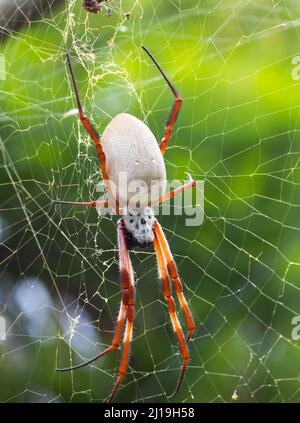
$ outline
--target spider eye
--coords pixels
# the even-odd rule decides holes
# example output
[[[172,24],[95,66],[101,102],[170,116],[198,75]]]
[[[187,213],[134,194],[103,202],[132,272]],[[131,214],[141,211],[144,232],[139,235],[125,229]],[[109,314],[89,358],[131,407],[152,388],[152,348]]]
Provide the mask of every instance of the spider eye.
[[[141,222],[143,225],[147,223],[146,222],[144,218],[143,219],[142,217]]]

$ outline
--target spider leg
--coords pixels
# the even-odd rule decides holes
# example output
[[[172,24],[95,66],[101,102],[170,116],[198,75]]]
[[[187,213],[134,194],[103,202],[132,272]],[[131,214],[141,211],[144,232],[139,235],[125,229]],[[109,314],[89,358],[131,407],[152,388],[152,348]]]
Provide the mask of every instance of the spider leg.
[[[154,248],[156,252],[157,259],[160,276],[163,286],[163,294],[165,299],[168,303],[169,314],[171,319],[174,330],[177,336],[178,342],[180,346],[183,362],[179,379],[176,388],[174,392],[170,398],[174,397],[178,392],[182,383],[183,379],[189,359],[189,354],[187,346],[180,323],[176,314],[175,303],[171,293],[171,289],[169,281],[165,259],[159,239],[158,235],[154,229]]]
[[[56,200],[52,200],[52,203],[57,204],[67,205],[76,206],[87,206],[96,208],[97,207],[102,206],[106,206],[106,208],[109,204],[108,200],[104,200],[87,202],[78,202],[68,201]]]
[[[150,52],[143,45],[142,48],[148,55],[154,63],[170,88],[172,92],[175,97],[175,101],[172,108],[171,112],[165,126],[165,131],[164,136],[161,141],[160,148],[163,156],[168,142],[171,136],[172,128],[178,116],[182,103],[182,99],[179,93],[174,86],[170,81],[164,72],[161,67]]]
[[[96,200],[89,202],[78,202],[68,201],[56,200],[52,200],[52,203],[57,204],[72,206],[82,206],[91,207],[95,208],[102,207],[108,208],[110,206],[117,212],[115,208],[115,204],[113,204],[108,200]],[[123,213],[123,209],[118,207],[118,211],[121,216]]]
[[[123,342],[123,347],[121,361],[117,380],[111,393],[106,402],[111,402],[119,388],[122,381],[127,371],[131,343],[133,330],[134,310],[134,282],[133,273],[126,241],[125,228],[123,220],[118,221],[118,238],[120,261],[121,287],[122,291],[122,301],[126,307],[127,313],[127,319],[125,332]]]
[[[121,278],[122,296],[118,318],[117,325],[114,338],[111,345],[105,350],[99,354],[88,360],[82,363],[71,367],[65,368],[55,369],[61,372],[73,370],[81,368],[97,360],[103,356],[109,353],[118,347],[120,343],[124,321],[125,320],[126,310],[128,315],[127,320],[129,320],[129,313],[130,315],[129,307],[131,302],[133,308],[133,301],[129,301],[133,298],[133,278],[129,255],[128,251],[126,247],[126,242],[124,234],[124,227],[120,221],[118,225],[118,238],[120,257]],[[128,294],[129,290],[132,294]]]
[[[93,127],[89,119],[84,114],[80,99],[76,82],[75,78],[71,64],[69,53],[67,53],[67,62],[71,76],[72,81],[75,93],[80,119],[85,128],[93,140],[95,144],[99,159],[104,179],[108,180],[106,169],[106,160],[99,135],[95,128]]]
[[[170,191],[164,195],[159,199],[158,203],[162,203],[166,201],[171,199],[181,192],[192,187],[194,187],[196,186],[196,182],[190,178],[190,181],[174,190]]]
[[[125,305],[122,300],[121,303],[120,308],[117,325],[114,338],[111,345],[105,350],[99,354],[88,360],[80,364],[71,367],[65,368],[61,368],[55,370],[61,372],[62,372],[74,370],[81,368],[97,360],[103,356],[109,353],[115,349],[119,346],[122,333],[122,330],[125,317],[125,313],[126,309]]]
[[[133,325],[134,313],[134,309],[133,305],[128,306],[127,320],[125,332],[124,336],[122,356],[119,372],[118,378],[111,393],[106,402],[110,403],[113,399],[115,395],[118,390],[123,379],[126,374],[128,365],[130,349],[131,339],[132,341]]]
[[[188,342],[193,334],[195,330],[195,324],[191,312],[189,308],[182,289],[182,285],[177,269],[176,264],[173,257],[166,239],[162,229],[158,221],[155,221],[153,229],[154,232],[157,236],[159,240],[164,255],[167,263],[167,268],[170,276],[175,285],[176,292],[180,303],[184,313],[187,325],[189,330],[186,341]]]
[[[67,56],[67,62],[71,77],[76,98],[77,105],[79,113],[80,119],[85,128],[93,140],[95,144],[102,172],[103,178],[107,186],[107,187],[112,199],[114,197],[108,183],[109,180],[108,175],[106,168],[106,158],[102,146],[100,137],[98,133],[84,113],[81,103],[76,82],[72,67],[69,54],[67,53],[66,58]],[[116,209],[118,215],[118,202],[116,199]]]

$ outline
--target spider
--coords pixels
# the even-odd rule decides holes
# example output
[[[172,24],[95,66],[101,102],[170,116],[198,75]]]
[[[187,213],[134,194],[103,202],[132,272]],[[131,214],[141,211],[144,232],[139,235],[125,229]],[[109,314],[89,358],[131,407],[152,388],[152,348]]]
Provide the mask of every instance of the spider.
[[[182,103],[182,99],[174,86],[167,77],[159,64],[148,50],[141,46],[156,66],[175,97],[175,101],[165,127],[164,135],[159,146],[154,136],[148,127],[140,120],[129,114],[121,113],[114,117],[105,130],[101,138],[84,113],[79,96],[76,82],[72,68],[69,54],[67,54],[67,62],[76,99],[80,120],[95,144],[103,177],[108,189],[109,200],[102,200],[87,202],[77,202],[56,200],[52,202],[67,205],[98,207],[112,205],[116,213],[121,216],[117,224],[118,234],[120,277],[122,294],[118,318],[114,337],[110,346],[99,354],[85,362],[68,368],[56,369],[60,371],[66,371],[78,369],[91,363],[118,348],[121,342],[123,327],[125,323],[125,329],[118,378],[107,401],[112,401],[127,371],[131,341],[133,332],[135,287],[134,277],[129,254],[131,248],[148,246],[153,244],[157,259],[159,274],[162,281],[163,295],[168,305],[168,311],[180,348],[183,362],[175,391],[171,397],[176,395],[181,385],[189,360],[189,354],[187,344],[194,332],[195,326],[193,318],[182,289],[182,285],[177,268],[162,228],[155,216],[152,206],[170,199],[184,190],[196,186],[191,177],[189,181],[176,189],[166,193],[166,172],[163,157]],[[147,199],[141,201],[135,208],[129,208],[122,195],[113,193],[109,183],[117,180],[120,172],[127,172],[128,182],[138,178],[145,182],[146,191],[151,189],[153,179],[159,181],[162,186],[162,191],[155,191],[150,205]],[[176,293],[185,318],[188,329],[186,339],[176,314],[175,303],[172,295],[170,280],[174,283]]]
[[[83,8],[87,11],[87,12],[96,14],[102,10],[102,3],[107,2],[112,0],[83,0],[82,3]],[[111,10],[109,8],[108,12],[109,16],[111,14]]]

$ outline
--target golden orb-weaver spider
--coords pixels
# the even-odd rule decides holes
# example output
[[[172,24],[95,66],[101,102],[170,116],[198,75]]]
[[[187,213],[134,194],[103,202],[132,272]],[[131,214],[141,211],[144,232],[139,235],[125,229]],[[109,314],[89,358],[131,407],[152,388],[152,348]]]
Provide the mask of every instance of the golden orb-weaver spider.
[[[87,11],[87,12],[96,14],[99,12],[101,12],[103,4],[111,1],[112,0],[83,0],[82,3],[83,8]],[[111,13],[111,9],[108,9],[108,15],[112,14]]]
[[[168,303],[168,309],[171,321],[179,343],[183,360],[180,376],[173,397],[177,393],[181,385],[189,359],[187,344],[195,330],[193,318],[182,290],[182,285],[177,268],[161,226],[155,217],[151,206],[158,204],[170,199],[184,190],[195,186],[195,182],[190,178],[189,182],[172,191],[166,192],[166,172],[163,157],[182,103],[181,97],[150,52],[143,46],[144,50],[152,60],[170,88],[175,97],[175,101],[165,127],[164,135],[159,146],[154,136],[150,130],[142,121],[131,115],[122,113],[113,118],[106,128],[101,138],[84,113],[79,96],[77,87],[69,56],[67,54],[67,61],[75,93],[80,119],[86,130],[94,141],[99,159],[103,177],[108,189],[110,200],[103,200],[87,202],[72,202],[56,200],[53,203],[94,207],[111,205],[118,215],[122,216],[118,223],[118,235],[119,257],[122,296],[115,334],[112,343],[108,348],[86,362],[69,368],[57,369],[59,371],[65,371],[77,369],[91,363],[119,347],[121,341],[123,326],[126,321],[123,343],[123,348],[118,378],[107,401],[112,401],[127,371],[130,347],[133,331],[134,309],[134,296],[135,284],[128,250],[134,247],[143,247],[153,244],[156,254],[160,277],[162,281],[164,298]],[[151,204],[144,198],[136,208],[128,208],[128,198],[124,199],[122,194],[112,192],[111,185],[113,181],[118,188],[118,178],[121,172],[126,172],[128,179],[128,184],[137,179],[142,180],[145,184],[146,195],[153,187],[152,181],[159,181],[162,192],[158,190],[151,197]],[[172,296],[169,276],[173,283],[188,326],[188,334],[186,340],[176,313],[174,300]],[[129,189],[124,187],[127,195]]]

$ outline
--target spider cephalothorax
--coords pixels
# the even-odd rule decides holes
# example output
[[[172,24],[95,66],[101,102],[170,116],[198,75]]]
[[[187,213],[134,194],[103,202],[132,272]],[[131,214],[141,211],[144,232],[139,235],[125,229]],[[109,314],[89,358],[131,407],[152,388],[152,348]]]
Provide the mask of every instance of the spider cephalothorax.
[[[56,203],[83,206],[97,207],[110,205],[121,218],[118,222],[118,239],[120,274],[122,295],[117,324],[114,337],[110,346],[96,356],[85,362],[69,368],[57,369],[61,371],[73,370],[89,364],[119,347],[125,325],[122,356],[117,380],[109,397],[108,402],[112,400],[120,386],[128,367],[129,354],[133,331],[135,292],[135,282],[129,254],[129,249],[136,247],[143,247],[153,244],[157,259],[157,263],[162,284],[164,298],[168,304],[168,311],[180,348],[183,362],[177,386],[174,395],[179,391],[189,360],[189,355],[187,344],[195,329],[193,318],[183,292],[181,282],[174,259],[163,231],[158,221],[154,215],[153,207],[170,199],[184,190],[195,186],[195,182],[190,178],[189,182],[172,191],[166,193],[166,172],[163,156],[180,109],[182,100],[178,92],[149,51],[144,46],[143,48],[159,70],[175,97],[175,101],[166,125],[164,135],[159,146],[152,132],[141,120],[127,113],[121,113],[113,118],[106,128],[101,139],[96,131],[84,113],[81,103],[69,56],[67,54],[67,61],[75,93],[80,119],[95,144],[101,167],[103,178],[107,187],[110,199],[86,202],[69,202],[57,200]],[[185,339],[176,311],[176,305],[172,295],[172,291],[170,281],[172,281],[189,330]],[[140,191],[140,200],[136,206],[127,208],[128,204],[132,204],[131,190],[132,183],[142,180],[144,189]],[[153,181],[157,181],[159,189],[153,190]],[[153,193],[149,207],[148,192]],[[127,183],[123,184],[125,175]],[[119,189],[121,184],[123,189]]]
[[[154,212],[151,207],[147,207],[140,209],[130,209],[124,217],[123,215],[123,219],[126,230],[127,247],[130,249],[137,247],[143,248],[153,244],[153,225],[155,221]]]

